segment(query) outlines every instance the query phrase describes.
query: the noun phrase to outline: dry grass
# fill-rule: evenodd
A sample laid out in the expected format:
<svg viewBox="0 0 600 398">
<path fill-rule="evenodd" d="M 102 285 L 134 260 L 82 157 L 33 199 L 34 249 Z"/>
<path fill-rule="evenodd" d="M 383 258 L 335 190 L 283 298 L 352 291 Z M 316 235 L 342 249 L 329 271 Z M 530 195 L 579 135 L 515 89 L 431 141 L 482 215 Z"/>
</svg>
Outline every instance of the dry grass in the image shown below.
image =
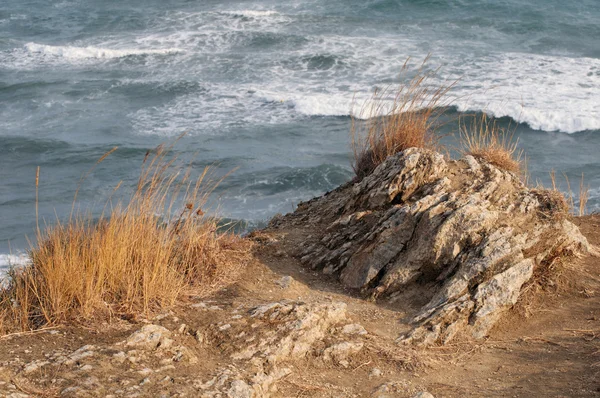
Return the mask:
<svg viewBox="0 0 600 398">
<path fill-rule="evenodd" d="M 518 140 L 513 140 L 513 133 L 499 127 L 495 120 L 491 122 L 485 114 L 480 118 L 475 118 L 469 127 L 461 123 L 460 128 L 460 134 L 462 150 L 463 154 L 471 155 L 479 159 L 484 160 L 502 169 L 519 174 L 523 174 L 524 169 L 522 151 L 518 150 Z"/>
<path fill-rule="evenodd" d="M 587 214 L 587 204 L 589 197 L 589 192 L 590 186 L 584 184 L 584 174 L 582 173 L 579 190 L 579 197 L 578 214 L 579 216 L 583 216 Z"/>
<path fill-rule="evenodd" d="M 127 203 L 113 205 L 109 215 L 94 221 L 89 214 L 73 213 L 67 223 L 58 222 L 37 231 L 37 243 L 29 251 L 31 265 L 20 269 L 13 269 L 9 276 L 9 287 L 0 295 L 0 319 L 5 330 L 30 330 L 76 318 L 85 320 L 97 315 L 111 316 L 115 314 L 149 314 L 173 305 L 190 294 L 203 294 L 220 287 L 232 280 L 238 270 L 251 260 L 251 243 L 231 233 L 217 233 L 217 220 L 204 215 L 203 208 L 217 183 L 209 181 L 208 168 L 196 179 L 191 179 L 191 168 L 175 171 L 174 158 L 167 156 L 171 148 L 159 147 L 153 156 L 146 155 L 137 187 Z M 179 203 L 184 203 L 182 210 L 175 210 Z"/>
<path fill-rule="evenodd" d="M 585 184 L 584 179 L 584 175 L 582 172 L 579 188 L 579 196 L 577 206 L 575 204 L 575 196 L 573 191 L 571 188 L 571 184 L 568 177 L 564 172 L 563 174 L 567 187 L 566 193 L 560 193 L 556 180 L 556 172 L 551 169 L 550 175 L 552 190 L 563 195 L 568 208 L 568 211 L 574 215 L 583 216 L 587 215 L 587 204 L 589 197 L 589 192 L 590 186 Z"/>
<path fill-rule="evenodd" d="M 412 147 L 437 149 L 438 139 L 436 131 L 439 126 L 439 118 L 449 104 L 445 98 L 454 83 L 440 87 L 430 84 L 435 72 L 425 72 L 426 58 L 414 78 L 396 89 L 390 86 L 382 90 L 376 91 L 370 100 L 365 103 L 357 114 L 353 116 L 351 134 L 354 157 L 353 168 L 359 180 L 369 174 L 389 156 Z M 402 70 L 402 75 L 406 74 L 408 59 Z"/>
</svg>

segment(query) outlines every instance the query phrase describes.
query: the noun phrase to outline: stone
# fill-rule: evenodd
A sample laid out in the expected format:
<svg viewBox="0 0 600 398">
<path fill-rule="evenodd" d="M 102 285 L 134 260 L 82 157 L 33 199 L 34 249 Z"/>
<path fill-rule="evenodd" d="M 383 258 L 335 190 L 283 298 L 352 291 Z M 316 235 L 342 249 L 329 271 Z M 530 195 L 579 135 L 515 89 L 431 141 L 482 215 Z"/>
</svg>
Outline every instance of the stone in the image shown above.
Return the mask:
<svg viewBox="0 0 600 398">
<path fill-rule="evenodd" d="M 266 358 L 271 364 L 294 358 L 302 358 L 313 349 L 314 344 L 322 340 L 331 328 L 346 319 L 346 303 L 338 302 L 323 304 L 308 304 L 300 302 L 280 301 L 259 306 L 251 310 L 251 317 L 267 324 L 274 322 L 279 324 L 277 334 L 266 333 L 255 335 L 252 340 L 256 342 L 249 345 L 243 349 L 232 354 L 233 359 L 250 359 L 255 356 Z"/>
<path fill-rule="evenodd" d="M 365 343 L 359 342 L 353 342 L 343 341 L 345 342 L 338 343 L 326 348 L 323 354 L 323 359 L 327 361 L 331 361 L 332 360 L 340 364 L 344 361 L 346 361 L 349 356 L 359 352 L 363 347 Z"/>
<path fill-rule="evenodd" d="M 252 398 L 253 392 L 250 386 L 245 382 L 241 380 L 234 380 L 231 384 L 230 388 L 227 391 L 227 397 L 232 398 Z"/>
<path fill-rule="evenodd" d="M 166 348 L 172 344 L 172 340 L 169 339 L 171 332 L 167 329 L 158 325 L 149 324 L 144 326 L 139 330 L 135 332 L 126 339 L 124 343 L 126 347 L 131 347 L 147 349 Z"/>
<path fill-rule="evenodd" d="M 364 327 L 362 325 L 358 324 L 347 324 L 349 325 L 345 325 L 342 329 L 342 333 L 348 335 L 364 335 L 368 334 Z"/>
<path fill-rule="evenodd" d="M 291 276 L 285 276 L 283 277 L 275 282 L 275 283 L 283 289 L 285 289 L 289 288 L 294 280 Z"/>
<path fill-rule="evenodd" d="M 57 362 L 61 362 L 68 366 L 77 363 L 82 360 L 89 357 L 94 356 L 95 354 L 96 347 L 92 345 L 85 345 L 72 353 L 66 358 L 61 361 L 57 360 Z"/>
<path fill-rule="evenodd" d="M 374 378 L 381 377 L 383 373 L 382 372 L 381 370 L 377 368 L 373 368 L 370 373 L 369 376 L 369 377 Z"/>
<path fill-rule="evenodd" d="M 522 289 L 532 278 L 535 270 L 565 256 L 595 252 L 577 227 L 569 221 L 565 199 L 559 193 L 526 186 L 517 175 L 471 156 L 456 160 L 450 160 L 438 153 L 426 149 L 410 148 L 389 157 L 370 174 L 359 180 L 348 183 L 323 196 L 299 205 L 296 211 L 270 224 L 271 229 L 306 228 L 310 233 L 305 244 L 298 247 L 292 254 L 308 267 L 336 276 L 345 287 L 360 290 L 374 300 L 391 300 L 405 293 L 415 293 L 428 300 L 411 320 L 413 329 L 398 338 L 398 343 L 425 345 L 447 343 L 460 334 L 478 339 L 486 337 L 493 326 L 519 299 Z"/>
<path fill-rule="evenodd" d="M 49 361 L 41 360 L 38 360 L 31 362 L 26 365 L 23 370 L 24 373 L 28 374 L 40 369 L 42 367 L 49 364 L 50 363 Z"/>
<path fill-rule="evenodd" d="M 435 398 L 431 393 L 424 391 L 420 392 L 418 392 L 418 393 L 412 396 L 412 398 Z"/>
</svg>

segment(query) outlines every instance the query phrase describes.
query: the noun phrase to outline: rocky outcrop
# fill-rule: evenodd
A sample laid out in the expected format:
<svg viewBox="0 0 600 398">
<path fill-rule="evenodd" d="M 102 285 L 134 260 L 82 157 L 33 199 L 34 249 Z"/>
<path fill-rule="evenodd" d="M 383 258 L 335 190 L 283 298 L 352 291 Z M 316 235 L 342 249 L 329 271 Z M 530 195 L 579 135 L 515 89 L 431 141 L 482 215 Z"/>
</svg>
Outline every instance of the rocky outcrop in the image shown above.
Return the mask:
<svg viewBox="0 0 600 398">
<path fill-rule="evenodd" d="M 320 366 L 350 368 L 354 355 L 362 351 L 369 334 L 362 325 L 351 322 L 347 315 L 346 304 L 341 302 L 309 302 L 281 300 L 235 308 L 198 303 L 190 305 L 191 309 L 199 311 L 215 319 L 200 328 L 181 323 L 179 318 L 168 314 L 155 317 L 153 322 L 164 321 L 170 328 L 154 323 L 144 325 L 123 340 L 107 344 L 86 344 L 75 350 L 60 349 L 27 362 L 19 360 L 13 364 L 0 364 L 0 371 L 5 366 L 15 367 L 21 377 L 43 379 L 48 374 L 61 373 L 61 382 L 54 386 L 56 395 L 67 397 L 177 396 L 247 398 L 264 398 L 272 396 L 281 380 L 297 372 L 298 363 L 306 360 L 317 361 Z M 220 360 L 207 368 L 202 364 L 215 354 Z M 5 392 L 0 379 L 0 396 Z"/>
<path fill-rule="evenodd" d="M 348 323 L 345 303 L 338 302 L 326 303 L 308 303 L 284 300 L 265 304 L 253 308 L 248 312 L 249 316 L 238 316 L 227 324 L 215 325 L 203 333 L 208 341 L 218 341 L 220 349 L 229 354 L 230 358 L 242 364 L 239 368 L 229 367 L 221 369 L 210 379 L 198 386 L 202 393 L 201 397 L 268 397 L 277 388 L 277 382 L 292 372 L 285 364 L 295 360 L 301 360 L 308 357 L 346 367 L 351 356 L 362 350 L 364 343 L 357 338 L 368 333 L 361 325 Z"/>
<path fill-rule="evenodd" d="M 374 172 L 358 182 L 350 183 L 324 196 L 299 205 L 295 213 L 272 220 L 271 228 L 304 227 L 310 237 L 305 245 L 295 254 L 307 265 L 328 274 L 335 274 L 345 286 L 362 290 L 375 299 L 385 297 L 392 300 L 410 291 L 426 300 L 412 320 L 414 329 L 399 339 L 403 342 L 424 344 L 445 343 L 462 331 L 479 339 L 485 336 L 503 313 L 517 302 L 522 288 L 533 276 L 538 269 L 565 255 L 576 255 L 589 250 L 589 245 L 576 226 L 568 220 L 564 199 L 556 192 L 527 188 L 516 175 L 469 156 L 454 162 L 431 150 L 411 148 L 387 159 Z"/>
</svg>

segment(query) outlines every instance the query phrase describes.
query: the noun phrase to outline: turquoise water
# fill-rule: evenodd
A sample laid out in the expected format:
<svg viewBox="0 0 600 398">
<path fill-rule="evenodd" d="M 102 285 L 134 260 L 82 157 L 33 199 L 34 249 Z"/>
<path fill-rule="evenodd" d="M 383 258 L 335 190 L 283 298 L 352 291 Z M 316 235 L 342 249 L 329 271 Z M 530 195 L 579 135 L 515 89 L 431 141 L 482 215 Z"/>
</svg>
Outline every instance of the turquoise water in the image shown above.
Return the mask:
<svg viewBox="0 0 600 398">
<path fill-rule="evenodd" d="M 103 203 L 121 179 L 125 193 L 133 184 L 146 150 L 187 131 L 176 147 L 184 159 L 195 157 L 196 168 L 215 163 L 220 174 L 236 169 L 218 189 L 222 216 L 245 221 L 251 226 L 261 225 L 274 213 L 291 211 L 296 203 L 330 189 L 351 178 L 349 138 L 351 104 L 368 98 L 374 89 L 398 81 L 402 65 L 410 55 L 409 70 L 415 70 L 422 59 L 430 54 L 429 69 L 439 68 L 437 82 L 460 79 L 451 93 L 456 112 L 484 111 L 515 127 L 533 178 L 547 183 L 550 169 L 565 173 L 576 186 L 583 172 L 591 189 L 590 209 L 600 209 L 600 8 L 597 1 L 433 0 L 375 1 L 301 0 L 286 2 L 266 1 L 142 1 L 88 0 L 84 1 L 4 0 L 0 5 L 0 254 L 24 249 L 35 224 L 35 169 L 41 166 L 40 216 L 49 221 L 68 214 L 79 177 L 105 152 L 114 146 L 120 147 L 87 178 L 79 195 L 83 207 Z"/>
</svg>

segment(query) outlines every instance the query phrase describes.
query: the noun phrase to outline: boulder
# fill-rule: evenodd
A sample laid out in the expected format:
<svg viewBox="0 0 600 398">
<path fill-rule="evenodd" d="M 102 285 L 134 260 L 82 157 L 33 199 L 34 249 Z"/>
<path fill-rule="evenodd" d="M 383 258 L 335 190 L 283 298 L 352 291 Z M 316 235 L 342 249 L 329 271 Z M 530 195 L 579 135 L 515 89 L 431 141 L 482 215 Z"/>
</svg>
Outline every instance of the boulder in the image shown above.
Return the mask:
<svg viewBox="0 0 600 398">
<path fill-rule="evenodd" d="M 566 203 L 560 193 L 527 187 L 517 175 L 470 156 L 457 160 L 449 160 L 440 154 L 430 150 L 411 148 L 390 157 L 361 181 L 351 182 L 323 196 L 301 204 L 294 213 L 274 220 L 270 226 L 271 230 L 289 227 L 306 229 L 311 237 L 306 245 L 294 254 L 305 264 L 313 269 L 336 275 L 344 286 L 361 290 L 372 298 L 396 300 L 403 295 L 420 298 L 418 309 L 412 318 L 413 330 L 400 338 L 401 342 L 422 344 L 445 343 L 461 332 L 479 339 L 485 336 L 503 313 L 516 303 L 524 285 L 529 282 L 540 267 L 546 266 L 562 256 L 578 255 L 591 250 L 585 238 L 569 219 Z"/>
</svg>

